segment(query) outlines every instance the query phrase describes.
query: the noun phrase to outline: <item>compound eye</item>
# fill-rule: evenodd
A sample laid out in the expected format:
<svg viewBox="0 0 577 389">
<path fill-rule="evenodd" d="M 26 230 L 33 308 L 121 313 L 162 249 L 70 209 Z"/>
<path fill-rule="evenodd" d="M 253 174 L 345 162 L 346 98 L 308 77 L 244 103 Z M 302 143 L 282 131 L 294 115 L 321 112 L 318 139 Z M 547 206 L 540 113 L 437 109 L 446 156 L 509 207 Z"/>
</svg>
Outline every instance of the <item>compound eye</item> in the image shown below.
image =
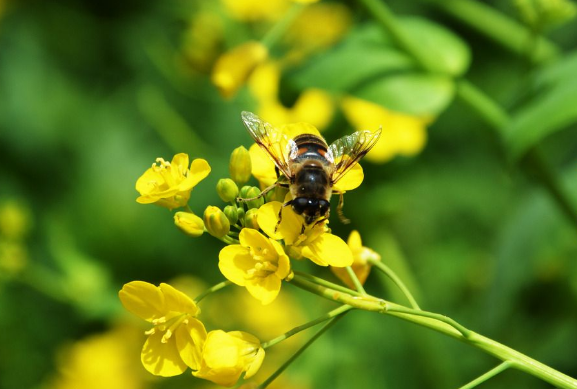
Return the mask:
<svg viewBox="0 0 577 389">
<path fill-rule="evenodd" d="M 326 200 L 319 200 L 319 207 L 320 213 L 322 216 L 326 215 L 330 207 L 330 203 Z"/>
<path fill-rule="evenodd" d="M 305 198 L 301 197 L 296 197 L 298 198 L 293 199 L 291 203 L 293 210 L 298 214 L 302 214 L 309 204 L 309 200 Z"/>
</svg>

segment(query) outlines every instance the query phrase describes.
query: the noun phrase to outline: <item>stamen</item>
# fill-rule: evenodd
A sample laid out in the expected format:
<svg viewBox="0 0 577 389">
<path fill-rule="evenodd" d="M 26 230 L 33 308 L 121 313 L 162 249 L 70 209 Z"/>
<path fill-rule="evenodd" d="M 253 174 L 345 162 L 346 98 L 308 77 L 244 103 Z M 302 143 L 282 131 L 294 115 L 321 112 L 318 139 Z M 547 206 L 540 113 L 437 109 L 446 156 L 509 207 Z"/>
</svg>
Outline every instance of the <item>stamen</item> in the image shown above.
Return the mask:
<svg viewBox="0 0 577 389">
<path fill-rule="evenodd" d="M 156 326 L 157 325 L 166 323 L 167 320 L 165 316 L 155 319 L 152 320 L 152 324 Z"/>
<path fill-rule="evenodd" d="M 173 332 L 172 333 L 171 329 L 167 329 L 165 334 L 163 335 L 161 339 L 161 343 L 167 343 L 170 338 L 171 337 Z"/>
<path fill-rule="evenodd" d="M 156 332 L 156 328 L 152 327 L 154 328 L 152 328 L 144 332 L 146 336 L 152 335 Z"/>
</svg>

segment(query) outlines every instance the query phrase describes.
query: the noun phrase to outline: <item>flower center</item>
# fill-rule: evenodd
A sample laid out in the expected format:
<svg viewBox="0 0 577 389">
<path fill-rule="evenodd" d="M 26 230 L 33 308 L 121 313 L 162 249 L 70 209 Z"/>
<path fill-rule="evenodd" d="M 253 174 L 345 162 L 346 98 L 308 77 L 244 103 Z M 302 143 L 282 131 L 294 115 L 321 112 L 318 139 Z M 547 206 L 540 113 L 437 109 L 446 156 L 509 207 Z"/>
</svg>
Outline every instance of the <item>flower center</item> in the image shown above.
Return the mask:
<svg viewBox="0 0 577 389">
<path fill-rule="evenodd" d="M 187 324 L 189 315 L 190 314 L 184 313 L 173 317 L 167 320 L 166 315 L 159 318 L 151 320 L 154 327 L 147 331 L 145 331 L 145 335 L 150 335 L 155 334 L 157 330 L 163 332 L 165 332 L 161 340 L 162 343 L 167 343 L 170 338 L 174 332 L 182 323 Z"/>
</svg>

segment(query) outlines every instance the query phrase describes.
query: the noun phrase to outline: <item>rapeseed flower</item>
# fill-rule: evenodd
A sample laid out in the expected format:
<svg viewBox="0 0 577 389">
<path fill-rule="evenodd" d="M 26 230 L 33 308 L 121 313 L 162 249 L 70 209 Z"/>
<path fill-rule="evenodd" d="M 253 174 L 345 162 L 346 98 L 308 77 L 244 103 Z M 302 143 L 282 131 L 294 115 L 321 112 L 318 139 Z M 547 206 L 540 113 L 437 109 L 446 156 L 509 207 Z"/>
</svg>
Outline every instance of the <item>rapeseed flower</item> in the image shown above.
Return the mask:
<svg viewBox="0 0 577 389">
<path fill-rule="evenodd" d="M 280 290 L 282 280 L 290 276 L 290 260 L 279 243 L 262 235 L 259 231 L 249 228 L 243 228 L 239 235 L 239 244 L 229 245 L 222 249 L 219 255 L 219 268 L 224 276 L 237 285 L 246 287 L 249 293 L 263 304 L 269 304 L 276 298 Z"/>
<path fill-rule="evenodd" d="M 158 287 L 149 283 L 141 281 L 134 281 L 124 285 L 119 294 L 119 298 L 126 309 L 137 316 L 153 324 L 153 328 L 146 332 L 148 336 L 141 353 L 141 362 L 148 371 L 155 375 L 168 377 L 183 373 L 189 367 L 194 370 L 200 369 L 201 349 L 207 335 L 204 325 L 196 317 L 200 312 L 194 301 L 186 295 L 169 285 L 162 282 Z"/>
<path fill-rule="evenodd" d="M 182 207 L 186 205 L 190 197 L 190 193 L 194 187 L 210 173 L 211 169 L 206 160 L 202 159 L 195 159 L 188 167 L 189 159 L 188 154 L 180 153 L 174 156 L 171 162 L 166 161 L 161 158 L 157 158 L 156 162 L 136 181 L 136 189 L 140 194 L 136 201 L 142 204 L 151 204 L 151 203 L 171 209 Z"/>
<path fill-rule="evenodd" d="M 259 209 L 258 222 L 261 229 L 272 239 L 283 240 L 288 254 L 296 259 L 308 258 L 318 265 L 342 267 L 349 266 L 353 263 L 353 256 L 350 249 L 344 241 L 339 237 L 330 233 L 326 225 L 326 221 L 316 223 L 306 226 L 303 231 L 304 218 L 293 211 L 290 206 L 283 207 L 280 224 L 279 223 L 279 214 L 282 206 L 281 202 L 273 201 L 264 205 Z"/>
<path fill-rule="evenodd" d="M 364 284 L 370 273 L 372 266 L 368 261 L 370 259 L 380 260 L 380 255 L 371 249 L 362 245 L 361 237 L 358 231 L 353 230 L 348 237 L 347 244 L 353 255 L 353 263 L 351 267 L 353 271 L 361 283 Z M 331 267 L 331 271 L 349 287 L 354 290 L 355 285 L 344 268 L 338 267 Z"/>
<path fill-rule="evenodd" d="M 243 373 L 245 373 L 244 378 L 251 378 L 259 369 L 265 356 L 265 352 L 257 338 L 250 334 L 240 331 L 225 332 L 221 330 L 209 331 L 202 349 L 202 358 L 199 371 L 193 371 L 194 376 L 208 380 L 220 385 L 229 387 L 234 385 Z"/>
</svg>

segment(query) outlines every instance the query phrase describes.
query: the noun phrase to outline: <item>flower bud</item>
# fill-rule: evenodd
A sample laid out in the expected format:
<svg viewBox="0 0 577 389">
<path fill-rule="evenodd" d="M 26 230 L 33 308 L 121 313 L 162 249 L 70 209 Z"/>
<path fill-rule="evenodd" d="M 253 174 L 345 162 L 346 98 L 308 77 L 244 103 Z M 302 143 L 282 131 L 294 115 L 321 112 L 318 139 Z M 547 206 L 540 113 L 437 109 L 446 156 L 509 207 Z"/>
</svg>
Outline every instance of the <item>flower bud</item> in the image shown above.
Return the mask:
<svg viewBox="0 0 577 389">
<path fill-rule="evenodd" d="M 224 208 L 224 213 L 229 221 L 231 225 L 232 225 L 236 224 L 239 218 L 237 207 L 232 205 L 229 205 Z"/>
<path fill-rule="evenodd" d="M 248 209 L 257 208 L 258 208 L 264 204 L 264 196 L 260 196 L 261 192 L 259 188 L 257 187 L 251 187 L 246 193 L 246 198 L 253 198 L 255 199 L 247 202 L 246 202 Z"/>
<path fill-rule="evenodd" d="M 240 187 L 239 193 L 239 197 L 243 199 L 249 198 L 248 193 L 252 188 L 252 186 L 251 186 L 246 185 L 241 188 Z"/>
<path fill-rule="evenodd" d="M 244 146 L 241 146 L 232 151 L 229 166 L 230 176 L 237 184 L 242 185 L 246 183 L 250 179 L 252 167 L 250 155 L 248 151 Z"/>
<path fill-rule="evenodd" d="M 202 219 L 193 213 L 180 211 L 175 213 L 174 218 L 175 225 L 183 232 L 188 235 L 192 237 L 199 237 L 203 234 L 204 230 L 204 223 Z"/>
<path fill-rule="evenodd" d="M 205 227 L 208 232 L 215 237 L 220 238 L 224 237 L 230 230 L 230 222 L 226 216 L 220 208 L 213 206 L 208 206 L 204 213 L 204 221 Z"/>
<path fill-rule="evenodd" d="M 244 223 L 245 211 L 243 207 L 237 207 L 237 211 L 238 219 L 239 220 L 243 223 Z"/>
<path fill-rule="evenodd" d="M 226 178 L 224 179 L 220 179 L 217 184 L 216 188 L 219 196 L 224 202 L 231 202 L 235 201 L 235 200 L 238 195 L 239 191 L 238 187 L 232 179 Z"/>
<path fill-rule="evenodd" d="M 258 209 L 252 208 L 247 211 L 244 218 L 244 225 L 246 228 L 250 228 L 258 230 L 259 229 L 259 225 L 257 219 L 258 213 Z"/>
</svg>

